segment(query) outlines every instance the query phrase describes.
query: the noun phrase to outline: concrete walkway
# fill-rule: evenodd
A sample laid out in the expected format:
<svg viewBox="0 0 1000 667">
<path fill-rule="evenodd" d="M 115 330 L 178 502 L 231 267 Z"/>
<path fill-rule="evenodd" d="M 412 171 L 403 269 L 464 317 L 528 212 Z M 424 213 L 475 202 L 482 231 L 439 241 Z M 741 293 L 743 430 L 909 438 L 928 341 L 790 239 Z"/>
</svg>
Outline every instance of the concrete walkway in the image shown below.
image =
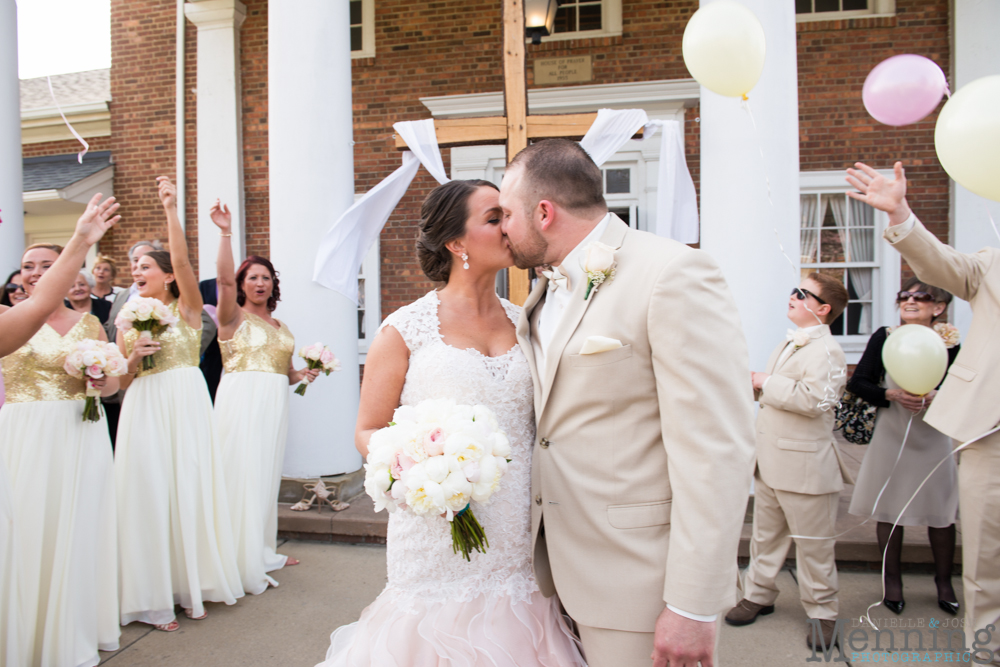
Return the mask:
<svg viewBox="0 0 1000 667">
<path fill-rule="evenodd" d="M 185 667 L 311 667 L 324 658 L 332 629 L 353 621 L 385 586 L 385 547 L 374 545 L 328 544 L 290 540 L 279 551 L 299 558 L 303 564 L 275 573 L 281 585 L 260 595 L 243 598 L 233 607 L 210 603 L 208 619 L 198 622 L 179 615 L 180 631 L 165 634 L 137 622 L 122 629 L 121 651 L 102 654 L 103 663 L 112 667 L 180 666 Z M 720 662 L 723 666 L 758 667 L 806 666 L 811 653 L 805 646 L 806 619 L 798 600 L 797 585 L 792 571 L 783 571 L 779 582 L 781 593 L 774 614 L 744 628 L 722 627 Z M 932 575 L 903 575 L 907 608 L 899 618 L 880 607 L 872 612 L 872 619 L 883 628 L 893 629 L 897 649 L 902 648 L 902 628 L 919 630 L 930 661 L 934 661 L 932 621 L 958 624 L 938 610 Z M 849 633 L 867 606 L 881 597 L 878 574 L 855 571 L 841 572 L 841 616 L 849 621 Z M 944 631 L 938 630 L 940 647 L 947 641 Z M 874 633 L 868 630 L 869 648 L 874 647 Z M 916 647 L 916 634 L 909 636 L 910 648 Z M 961 599 L 960 578 L 955 578 L 956 591 Z M 858 650 L 859 654 L 873 655 L 871 650 Z M 880 638 L 885 649 L 888 634 Z"/>
</svg>

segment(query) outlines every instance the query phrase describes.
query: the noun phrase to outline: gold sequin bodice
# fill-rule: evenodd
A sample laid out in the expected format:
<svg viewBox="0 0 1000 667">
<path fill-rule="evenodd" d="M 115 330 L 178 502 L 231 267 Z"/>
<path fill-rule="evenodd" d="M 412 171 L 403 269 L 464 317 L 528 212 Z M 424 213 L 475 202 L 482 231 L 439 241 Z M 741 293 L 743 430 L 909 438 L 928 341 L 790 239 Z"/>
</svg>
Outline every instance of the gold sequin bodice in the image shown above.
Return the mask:
<svg viewBox="0 0 1000 667">
<path fill-rule="evenodd" d="M 178 317 L 178 322 L 172 327 L 158 333 L 154 333 L 154 338 L 161 343 L 161 348 L 154 356 L 156 366 L 151 370 L 142 370 L 141 362 L 136 377 L 151 375 L 181 368 L 198 367 L 200 362 L 201 329 L 194 329 L 183 320 L 178 311 L 178 300 L 175 299 L 168 307 L 174 315 Z M 134 344 L 141 332 L 133 327 L 125 332 L 124 336 L 127 354 L 131 354 Z"/>
<path fill-rule="evenodd" d="M 295 349 L 294 337 L 286 325 L 279 321 L 281 327 L 277 329 L 260 317 L 244 311 L 243 320 L 230 340 L 219 341 L 225 371 L 229 373 L 257 371 L 284 375 L 288 373 L 289 364 Z"/>
<path fill-rule="evenodd" d="M 22 347 L 1 360 L 4 379 L 6 403 L 19 403 L 45 401 L 82 400 L 86 398 L 86 380 L 70 376 L 63 367 L 66 356 L 75 350 L 78 342 L 88 339 L 99 340 L 101 328 L 100 320 L 90 314 L 85 314 L 64 336 L 60 336 L 50 325 L 46 324 Z"/>
</svg>

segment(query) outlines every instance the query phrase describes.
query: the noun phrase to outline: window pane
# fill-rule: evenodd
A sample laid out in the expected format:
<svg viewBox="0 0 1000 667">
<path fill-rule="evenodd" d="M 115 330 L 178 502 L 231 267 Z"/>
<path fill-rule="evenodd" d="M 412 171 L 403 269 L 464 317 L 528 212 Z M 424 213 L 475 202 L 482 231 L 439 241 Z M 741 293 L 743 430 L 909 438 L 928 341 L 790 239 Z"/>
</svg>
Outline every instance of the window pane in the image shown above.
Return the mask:
<svg viewBox="0 0 1000 667">
<path fill-rule="evenodd" d="M 815 263 L 817 259 L 819 236 L 816 219 L 819 199 L 816 195 L 803 195 L 800 199 L 801 226 L 800 235 L 800 263 Z"/>
<path fill-rule="evenodd" d="M 825 214 L 820 235 L 820 262 L 825 263 L 846 261 L 846 255 L 842 237 L 845 235 L 844 230 L 836 229 L 837 223 L 833 208 L 827 199 L 825 209 Z"/>
<path fill-rule="evenodd" d="M 812 0 L 796 0 L 795 6 L 795 10 L 797 14 L 805 14 L 812 13 Z"/>
<path fill-rule="evenodd" d="M 868 10 L 868 0 L 843 0 L 843 10 L 847 11 L 856 10 Z"/>
<path fill-rule="evenodd" d="M 615 194 L 628 193 L 631 191 L 630 186 L 630 169 L 609 169 L 605 171 L 606 179 L 605 194 Z"/>
<path fill-rule="evenodd" d="M 601 4 L 595 4 L 593 5 L 582 5 L 579 9 L 579 31 L 597 30 L 601 30 Z"/>
<path fill-rule="evenodd" d="M 631 219 L 630 212 L 630 207 L 621 207 L 617 208 L 609 208 L 609 212 L 614 214 L 617 216 L 630 227 L 635 227 Z"/>
<path fill-rule="evenodd" d="M 358 51 L 362 50 L 363 46 L 362 27 L 351 27 L 350 31 L 351 49 L 353 51 Z"/>
<path fill-rule="evenodd" d="M 573 6 L 566 6 L 558 9 L 556 14 L 554 30 L 555 33 L 572 32 L 576 32 L 576 8 Z"/>
<path fill-rule="evenodd" d="M 840 0 L 815 0 L 815 12 L 823 12 L 840 11 Z"/>
<path fill-rule="evenodd" d="M 362 0 L 351 0 L 349 4 L 350 8 L 350 25 L 360 25 L 362 22 Z"/>
</svg>

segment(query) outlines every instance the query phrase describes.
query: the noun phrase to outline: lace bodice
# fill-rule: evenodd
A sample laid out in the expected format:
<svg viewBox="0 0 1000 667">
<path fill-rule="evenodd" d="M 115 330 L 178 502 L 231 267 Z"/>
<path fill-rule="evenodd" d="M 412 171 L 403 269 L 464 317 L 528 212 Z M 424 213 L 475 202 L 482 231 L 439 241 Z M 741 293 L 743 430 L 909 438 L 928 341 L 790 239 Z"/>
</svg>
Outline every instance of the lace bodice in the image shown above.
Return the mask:
<svg viewBox="0 0 1000 667">
<path fill-rule="evenodd" d="M 473 552 L 470 563 L 453 553 L 449 523 L 442 517 L 424 518 L 401 510 L 390 515 L 387 544 L 388 583 L 386 591 L 397 595 L 405 608 L 407 599 L 465 601 L 482 594 L 510 596 L 521 602 L 537 589 L 530 567 L 530 479 L 531 449 L 535 434 L 532 381 L 527 361 L 517 345 L 503 355 L 491 358 L 473 349 L 462 350 L 444 343 L 439 329 L 437 292 L 432 292 L 389 316 L 381 325 L 396 328 L 411 353 L 400 402 L 411 406 L 429 398 L 451 398 L 462 404 L 482 404 L 493 410 L 512 445 L 512 461 L 499 489 L 485 506 L 474 502 L 472 506 L 490 542 L 485 554 Z M 502 299 L 508 318 L 515 323 L 521 309 Z"/>
</svg>

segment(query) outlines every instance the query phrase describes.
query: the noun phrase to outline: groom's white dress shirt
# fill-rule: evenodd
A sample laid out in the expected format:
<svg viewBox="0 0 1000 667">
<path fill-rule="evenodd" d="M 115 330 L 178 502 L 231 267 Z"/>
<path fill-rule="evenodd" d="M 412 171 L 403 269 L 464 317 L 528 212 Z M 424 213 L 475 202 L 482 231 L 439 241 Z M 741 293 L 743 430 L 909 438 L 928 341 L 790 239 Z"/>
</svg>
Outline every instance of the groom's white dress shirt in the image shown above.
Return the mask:
<svg viewBox="0 0 1000 667">
<path fill-rule="evenodd" d="M 546 352 L 556 330 L 560 324 L 565 310 L 579 281 L 587 280 L 583 265 L 589 245 L 601 239 L 612 217 L 609 212 L 582 241 L 567 255 L 557 269 L 566 279 L 553 289 L 551 286 L 543 302 L 538 305 L 531 314 L 531 343 L 538 368 L 546 368 L 547 360 Z M 701 615 L 690 613 L 667 604 L 667 608 L 680 615 L 696 621 L 711 622 L 717 620 L 717 615 Z"/>
</svg>

